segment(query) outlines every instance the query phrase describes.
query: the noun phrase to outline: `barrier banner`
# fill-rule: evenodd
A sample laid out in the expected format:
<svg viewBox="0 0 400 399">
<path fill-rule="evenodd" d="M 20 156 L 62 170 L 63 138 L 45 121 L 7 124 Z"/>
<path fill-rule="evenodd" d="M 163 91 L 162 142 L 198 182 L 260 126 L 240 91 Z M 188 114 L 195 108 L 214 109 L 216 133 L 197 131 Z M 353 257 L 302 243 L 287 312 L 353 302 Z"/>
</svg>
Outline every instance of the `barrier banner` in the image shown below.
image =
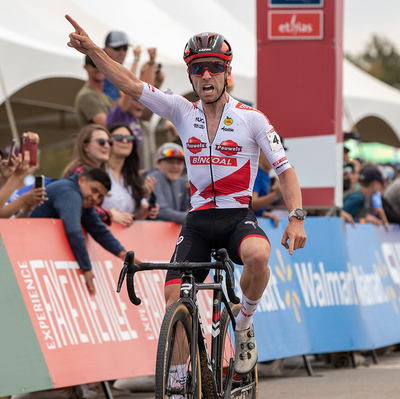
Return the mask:
<svg viewBox="0 0 400 399">
<path fill-rule="evenodd" d="M 69 246 L 61 220 L 47 219 L 19 219 L 15 220 L 0 220 L 0 318 L 0 396 L 120 378 L 154 374 L 158 335 L 165 309 L 163 291 L 165 271 L 142 272 L 135 275 L 135 288 L 143 303 L 138 307 L 131 304 L 124 285 L 120 295 L 115 292 L 122 261 L 105 250 L 89 236 L 87 243 L 95 277 L 96 295 L 91 296 Z M 270 261 L 271 278 L 254 318 L 260 361 L 305 354 L 378 348 L 400 342 L 400 226 L 390 226 L 390 232 L 367 225 L 345 226 L 340 218 L 308 217 L 305 223 L 308 239 L 305 249 L 297 250 L 292 257 L 280 243 L 287 221 L 283 218 L 278 228 L 274 228 L 270 219 L 259 219 L 260 226 L 266 231 L 272 246 Z M 181 226 L 164 222 L 136 222 L 130 228 L 114 225 L 111 229 L 127 250 L 134 250 L 138 259 L 151 261 L 169 261 Z M 203 327 L 209 338 L 211 327 L 212 292 L 201 291 L 198 299 L 203 318 Z M 236 286 L 239 294 L 242 266 L 235 267 Z"/>
<path fill-rule="evenodd" d="M 283 219 L 278 228 L 274 229 L 269 219 L 259 219 L 260 226 L 266 231 L 271 243 L 272 250 L 269 264 L 271 272 L 270 281 L 255 315 L 255 332 L 258 342 L 263 342 L 258 347 L 260 361 L 312 353 L 321 353 L 362 349 L 372 349 L 400 342 L 399 292 L 390 276 L 373 227 L 368 225 L 347 226 L 345 231 L 341 218 L 317 218 L 309 217 L 306 221 L 307 244 L 305 248 L 298 250 L 291 256 L 281 244 L 282 235 L 287 224 Z M 394 246 L 400 247 L 400 236 L 397 229 L 397 233 L 382 235 L 392 237 Z M 237 267 L 236 271 L 237 287 L 240 278 L 241 268 Z"/>
<path fill-rule="evenodd" d="M 105 250 L 89 237 L 88 247 L 95 277 L 96 295 L 90 296 L 83 276 L 74 258 L 65 235 L 62 221 L 47 219 L 37 220 L 21 219 L 16 220 L 0 220 L 0 228 L 4 244 L 1 249 L 2 269 L 7 269 L 9 276 L 1 282 L 9 286 L 13 282 L 11 298 L 8 289 L 0 293 L 3 304 L 18 300 L 18 308 L 5 314 L 2 309 L 2 330 L 10 331 L 5 336 L 13 339 L 7 343 L 2 332 L 0 343 L 8 348 L 9 356 L 0 360 L 0 370 L 7 370 L 12 378 L 3 381 L 4 373 L 0 377 L 0 396 L 17 393 L 141 375 L 153 375 L 155 371 L 155 359 L 159 332 L 165 309 L 163 290 L 165 271 L 141 272 L 135 278 L 137 293 L 142 300 L 142 305 L 137 307 L 130 303 L 125 284 L 120 294 L 115 292 L 122 261 Z M 115 225 L 111 230 L 128 250 L 134 250 L 139 259 L 153 261 L 169 261 L 180 229 L 177 224 L 160 222 L 136 222 L 128 229 Z M 199 294 L 199 308 L 209 310 L 204 320 L 205 331 L 211 331 L 211 294 L 204 291 Z M 23 322 L 18 326 L 13 325 L 17 313 Z M 11 264 L 15 274 L 10 273 Z M 7 266 L 6 257 L 10 259 Z"/>
</svg>

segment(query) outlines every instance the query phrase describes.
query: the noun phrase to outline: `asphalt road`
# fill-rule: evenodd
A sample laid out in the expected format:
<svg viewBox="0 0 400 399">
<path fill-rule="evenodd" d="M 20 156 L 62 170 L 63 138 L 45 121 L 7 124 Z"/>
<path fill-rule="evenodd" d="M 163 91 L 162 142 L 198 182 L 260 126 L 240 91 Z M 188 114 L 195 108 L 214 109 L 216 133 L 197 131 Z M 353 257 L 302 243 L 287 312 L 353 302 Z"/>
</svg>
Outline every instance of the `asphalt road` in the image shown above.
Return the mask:
<svg viewBox="0 0 400 399">
<path fill-rule="evenodd" d="M 299 365 L 285 366 L 283 370 L 283 375 L 279 377 L 261 377 L 259 383 L 259 399 L 376 399 L 400 399 L 400 352 L 392 352 L 392 353 L 379 356 L 379 364 L 375 365 L 370 357 L 367 358 L 368 365 L 355 368 L 348 368 L 336 369 L 322 361 L 312 362 L 314 376 L 310 377 L 300 361 Z M 127 399 L 147 399 L 154 398 L 154 392 L 137 392 L 118 398 Z"/>
</svg>

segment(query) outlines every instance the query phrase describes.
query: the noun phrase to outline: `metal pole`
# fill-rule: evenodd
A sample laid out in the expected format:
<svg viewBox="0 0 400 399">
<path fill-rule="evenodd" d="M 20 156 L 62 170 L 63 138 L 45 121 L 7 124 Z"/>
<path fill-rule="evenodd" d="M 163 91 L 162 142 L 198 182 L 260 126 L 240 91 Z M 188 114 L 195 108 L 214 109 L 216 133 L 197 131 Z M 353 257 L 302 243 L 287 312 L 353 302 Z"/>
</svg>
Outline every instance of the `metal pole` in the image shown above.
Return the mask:
<svg viewBox="0 0 400 399">
<path fill-rule="evenodd" d="M 2 73 L 0 68 L 0 83 L 4 97 L 6 110 L 12 134 L 12 136 L 16 141 L 18 146 L 20 146 L 20 141 L 15 120 L 12 109 L 12 107 L 7 94 L 5 85 Z"/>
</svg>

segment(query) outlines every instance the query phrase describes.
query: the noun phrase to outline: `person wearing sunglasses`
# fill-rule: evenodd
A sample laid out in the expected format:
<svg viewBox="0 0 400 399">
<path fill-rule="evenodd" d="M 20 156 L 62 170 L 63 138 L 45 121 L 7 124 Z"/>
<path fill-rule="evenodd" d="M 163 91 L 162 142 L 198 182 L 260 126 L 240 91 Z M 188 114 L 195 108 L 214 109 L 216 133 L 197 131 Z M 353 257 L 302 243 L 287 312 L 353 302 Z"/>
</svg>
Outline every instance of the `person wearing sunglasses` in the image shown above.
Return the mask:
<svg viewBox="0 0 400 399">
<path fill-rule="evenodd" d="M 75 144 L 73 150 L 73 158 L 65 168 L 62 173 L 62 177 L 69 177 L 84 173 L 88 170 L 96 168 L 106 169 L 106 165 L 109 160 L 111 148 L 113 144 L 109 131 L 103 126 L 91 124 L 86 126 L 80 130 L 75 140 Z M 101 204 L 94 206 L 103 222 L 108 226 L 113 222 L 119 223 L 124 225 L 132 219 L 131 215 L 125 212 L 116 210 L 110 211 L 103 208 Z"/>
<path fill-rule="evenodd" d="M 209 261 L 212 247 L 225 247 L 233 262 L 243 266 L 240 284 L 242 294 L 242 310 L 236 318 L 235 341 L 236 351 L 234 367 L 238 374 L 247 374 L 255 367 L 258 357 L 253 326 L 253 316 L 268 283 L 270 273 L 268 264 L 271 248 L 265 232 L 259 227 L 251 205 L 252 190 L 257 172 L 260 148 L 264 153 L 277 174 L 281 183 L 283 197 L 289 212 L 289 221 L 282 238 L 282 245 L 289 250 L 291 256 L 296 249 L 304 247 L 307 239 L 304 227 L 305 213 L 302 209 L 301 191 L 295 171 L 290 165 L 279 137 L 267 118 L 263 113 L 236 100 L 226 92 L 227 80 L 231 77 L 233 53 L 229 43 L 221 34 L 209 32 L 192 36 L 184 48 L 183 59 L 187 66 L 188 78 L 200 100 L 193 104 L 181 96 L 168 92 L 163 92 L 143 82 L 132 73 L 110 59 L 93 42 L 79 24 L 67 15 L 67 19 L 75 29 L 69 36 L 68 46 L 91 56 L 97 66 L 116 86 L 160 116 L 171 121 L 175 126 L 182 141 L 191 192 L 191 208 L 183 225 L 172 259 L 176 261 Z M 180 274 L 168 271 L 166 276 L 165 297 L 168 306 L 178 300 L 180 291 Z M 208 273 L 199 273 L 194 277 L 203 282 Z M 186 365 L 175 365 L 184 369 Z"/>
<path fill-rule="evenodd" d="M 118 211 L 126 213 L 130 218 L 123 224 L 127 227 L 136 219 L 156 218 L 159 208 L 158 204 L 149 211 L 148 199 L 156 183 L 155 177 L 149 177 L 143 182 L 142 178 L 139 171 L 140 163 L 136 139 L 131 130 L 128 126 L 122 123 L 115 123 L 107 126 L 114 144 L 106 168 L 112 182 L 112 186 L 108 197 L 104 198 L 103 204 L 103 208 L 113 212 Z"/>
<path fill-rule="evenodd" d="M 131 45 L 129 42 L 129 39 L 126 33 L 121 31 L 111 31 L 106 35 L 104 50 L 110 58 L 122 65 L 124 63 L 128 50 Z M 115 105 L 119 104 L 121 100 L 121 91 L 116 87 L 106 78 L 104 80 L 103 93 L 110 97 L 114 104 Z M 133 54 L 134 58 L 131 68 L 132 73 L 136 74 L 137 67 L 140 59 L 141 50 L 140 46 L 136 46 L 133 50 Z"/>
</svg>

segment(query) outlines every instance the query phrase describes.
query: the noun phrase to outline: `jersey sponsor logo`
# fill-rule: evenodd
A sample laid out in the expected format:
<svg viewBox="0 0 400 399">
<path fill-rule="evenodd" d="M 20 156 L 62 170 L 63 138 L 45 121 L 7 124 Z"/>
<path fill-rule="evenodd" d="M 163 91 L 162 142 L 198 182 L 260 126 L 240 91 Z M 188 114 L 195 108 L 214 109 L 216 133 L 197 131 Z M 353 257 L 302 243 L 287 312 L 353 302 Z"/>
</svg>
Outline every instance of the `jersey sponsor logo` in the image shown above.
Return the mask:
<svg viewBox="0 0 400 399">
<path fill-rule="evenodd" d="M 197 117 L 196 116 L 195 121 L 201 123 L 205 123 L 204 119 L 199 117 Z"/>
<path fill-rule="evenodd" d="M 287 162 L 289 161 L 284 161 L 284 162 L 280 164 L 276 167 L 275 168 L 276 170 L 289 163 Z"/>
<path fill-rule="evenodd" d="M 273 165 L 275 167 L 277 166 L 283 162 L 287 160 L 287 157 L 284 157 L 280 159 L 279 160 L 274 162 Z"/>
<path fill-rule="evenodd" d="M 240 102 L 239 101 L 235 108 L 246 110 L 255 111 L 261 114 L 265 117 L 269 124 L 270 124 L 270 122 L 268 118 L 260 111 L 254 108 L 244 104 Z"/>
<path fill-rule="evenodd" d="M 231 118 L 227 116 L 225 120 L 224 119 L 224 124 L 228 126 L 232 125 L 233 123 L 233 122 L 232 118 Z"/>
<path fill-rule="evenodd" d="M 184 238 L 183 236 L 180 236 L 177 241 L 176 245 L 179 245 L 181 243 L 183 243 L 181 242 L 185 239 Z"/>
<path fill-rule="evenodd" d="M 192 138 L 189 138 L 187 143 L 186 144 L 187 149 L 191 152 L 195 154 L 201 152 L 203 148 L 206 148 L 207 146 L 208 145 L 204 142 L 203 142 L 195 137 L 190 137 Z"/>
<path fill-rule="evenodd" d="M 191 156 L 190 159 L 190 164 L 193 165 L 210 165 L 210 163 L 213 165 L 229 166 L 236 167 L 237 165 L 237 159 L 233 158 L 229 158 L 216 156 Z"/>
<path fill-rule="evenodd" d="M 204 125 L 200 124 L 194 123 L 194 128 L 204 129 L 206 127 Z"/>
<path fill-rule="evenodd" d="M 215 149 L 225 155 L 232 156 L 237 154 L 237 153 L 242 151 L 242 146 L 238 146 L 234 141 L 230 140 L 226 140 L 226 141 L 221 142 L 221 144 L 215 146 Z"/>
<path fill-rule="evenodd" d="M 228 128 L 230 127 L 223 126 L 221 129 L 221 130 L 231 132 L 235 131 L 234 130 L 233 128 Z"/>
<path fill-rule="evenodd" d="M 155 89 L 152 85 L 148 84 L 147 85 L 149 90 L 153 92 L 154 94 L 155 90 Z"/>
</svg>

